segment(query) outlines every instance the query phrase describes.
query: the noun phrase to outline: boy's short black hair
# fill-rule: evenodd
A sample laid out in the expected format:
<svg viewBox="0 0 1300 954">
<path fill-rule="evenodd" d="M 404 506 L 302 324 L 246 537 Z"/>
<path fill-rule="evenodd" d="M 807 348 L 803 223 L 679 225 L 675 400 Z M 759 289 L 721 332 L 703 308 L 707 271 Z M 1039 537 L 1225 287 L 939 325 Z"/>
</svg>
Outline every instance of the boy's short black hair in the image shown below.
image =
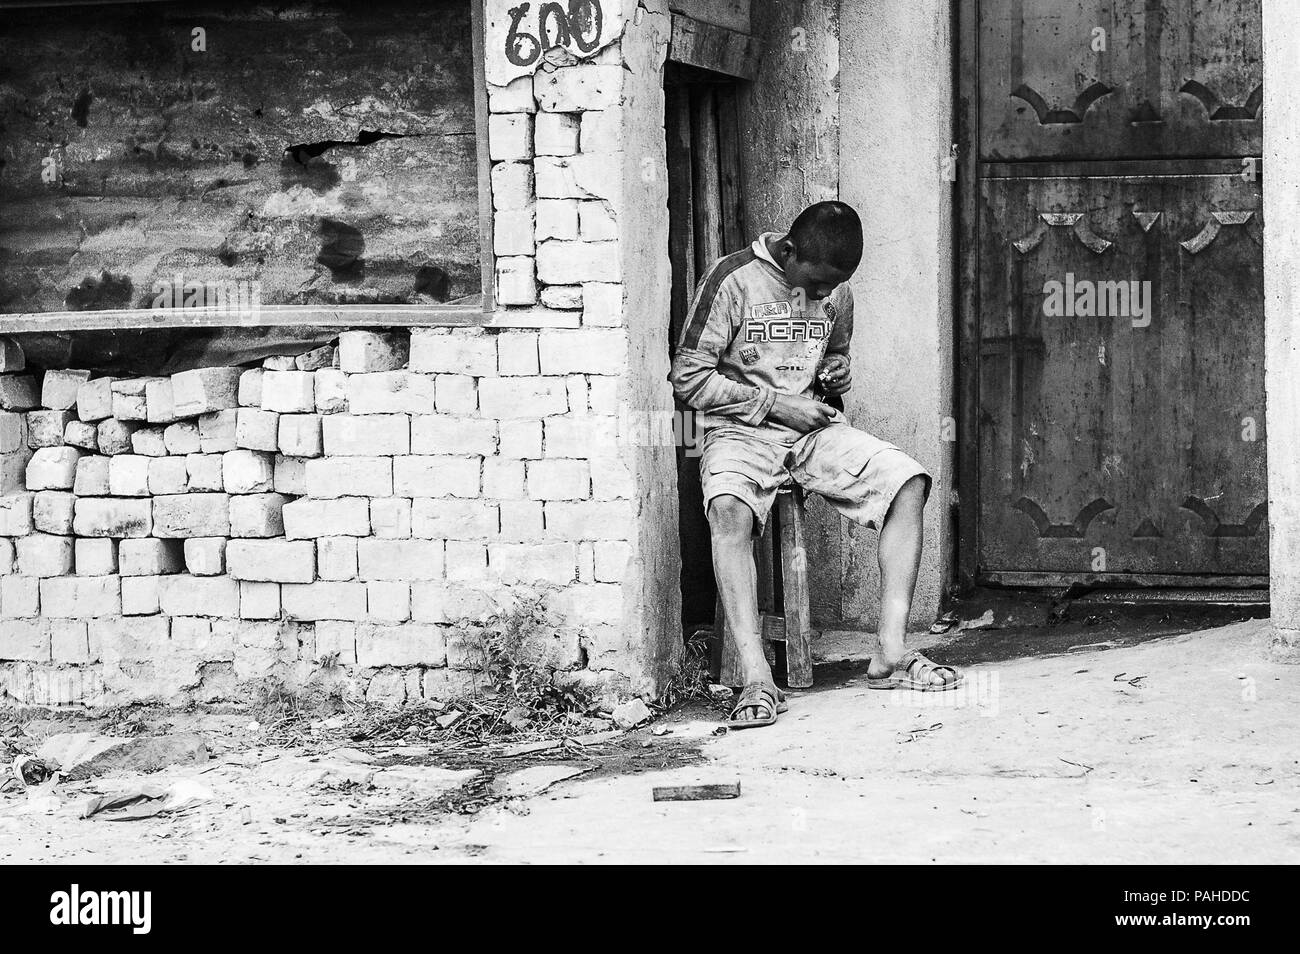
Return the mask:
<svg viewBox="0 0 1300 954">
<path fill-rule="evenodd" d="M 796 247 L 797 259 L 828 265 L 845 272 L 852 272 L 860 262 L 863 250 L 863 236 L 860 218 L 852 207 L 840 201 L 826 201 L 813 204 L 800 213 L 790 228 L 789 237 Z"/>
</svg>

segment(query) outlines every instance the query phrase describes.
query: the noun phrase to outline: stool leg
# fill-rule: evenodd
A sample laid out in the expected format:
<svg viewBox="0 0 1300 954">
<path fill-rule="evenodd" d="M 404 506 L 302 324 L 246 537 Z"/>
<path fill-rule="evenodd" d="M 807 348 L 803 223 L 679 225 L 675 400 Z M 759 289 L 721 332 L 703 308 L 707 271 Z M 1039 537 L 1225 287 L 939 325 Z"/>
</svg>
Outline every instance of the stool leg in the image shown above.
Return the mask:
<svg viewBox="0 0 1300 954">
<path fill-rule="evenodd" d="M 718 634 L 719 659 L 716 669 L 719 684 L 734 687 L 739 686 L 743 684 L 742 670 L 731 625 L 725 614 L 720 596 L 715 606 L 715 628 Z"/>
<path fill-rule="evenodd" d="M 802 503 L 796 499 L 796 494 L 783 494 L 779 496 L 781 545 L 781 564 L 783 599 L 783 612 L 786 630 L 787 685 L 793 688 L 807 688 L 813 686 L 810 638 L 810 605 L 807 575 Z"/>
</svg>

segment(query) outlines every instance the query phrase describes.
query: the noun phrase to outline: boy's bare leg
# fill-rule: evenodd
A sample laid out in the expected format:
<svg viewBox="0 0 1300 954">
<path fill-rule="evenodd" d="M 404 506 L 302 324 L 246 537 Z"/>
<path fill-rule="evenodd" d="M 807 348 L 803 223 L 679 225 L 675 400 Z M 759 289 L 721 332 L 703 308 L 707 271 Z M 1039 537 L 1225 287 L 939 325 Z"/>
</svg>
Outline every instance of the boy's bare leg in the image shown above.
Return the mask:
<svg viewBox="0 0 1300 954">
<path fill-rule="evenodd" d="M 906 651 L 904 641 L 920 560 L 923 534 L 924 478 L 917 476 L 907 481 L 897 493 L 886 516 L 878 541 L 878 557 L 881 576 L 881 595 L 879 625 L 880 655 L 873 656 L 868 671 L 869 676 L 884 676 L 892 672 Z M 930 673 L 931 684 L 942 684 L 945 680 L 937 673 Z"/>
<path fill-rule="evenodd" d="M 747 504 L 733 495 L 720 495 L 711 501 L 708 510 L 714 571 L 727 623 L 733 634 L 745 685 L 759 681 L 775 689 L 773 677 L 763 652 L 757 602 L 757 584 L 753 550 L 753 512 Z M 753 710 L 743 710 L 736 715 L 737 721 L 746 721 L 754 717 Z"/>
</svg>

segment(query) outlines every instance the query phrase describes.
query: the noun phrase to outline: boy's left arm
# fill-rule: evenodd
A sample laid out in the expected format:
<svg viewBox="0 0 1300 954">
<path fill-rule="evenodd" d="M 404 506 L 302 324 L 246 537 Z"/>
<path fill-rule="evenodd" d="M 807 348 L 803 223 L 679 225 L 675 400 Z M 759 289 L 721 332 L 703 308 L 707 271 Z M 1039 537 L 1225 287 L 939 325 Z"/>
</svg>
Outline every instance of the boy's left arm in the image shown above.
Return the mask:
<svg viewBox="0 0 1300 954">
<path fill-rule="evenodd" d="M 818 376 L 825 392 L 836 397 L 850 390 L 852 378 L 849 351 L 853 330 L 854 310 L 852 293 L 846 286 L 842 286 L 843 294 L 834 302 L 837 312 L 825 353 L 818 370 Z"/>
</svg>

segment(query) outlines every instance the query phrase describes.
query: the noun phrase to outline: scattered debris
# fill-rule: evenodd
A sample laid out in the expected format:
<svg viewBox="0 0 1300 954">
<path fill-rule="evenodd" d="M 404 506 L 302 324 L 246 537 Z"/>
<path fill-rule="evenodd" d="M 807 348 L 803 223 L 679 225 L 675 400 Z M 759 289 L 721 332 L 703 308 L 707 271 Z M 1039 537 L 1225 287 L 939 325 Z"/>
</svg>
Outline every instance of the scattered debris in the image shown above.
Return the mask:
<svg viewBox="0 0 1300 954">
<path fill-rule="evenodd" d="M 1061 761 L 1076 767 L 1084 769 L 1084 773 L 1085 775 L 1093 771 L 1095 767 L 1081 763 L 1071 761 L 1062 757 L 1059 757 Z"/>
<path fill-rule="evenodd" d="M 49 737 L 36 753 L 40 759 L 55 766 L 67 780 L 76 781 L 115 771 L 155 772 L 172 765 L 207 762 L 209 755 L 208 748 L 201 737 L 193 733 L 172 733 L 167 735 L 124 738 L 97 735 L 93 733 L 64 733 Z"/>
<path fill-rule="evenodd" d="M 184 811 L 202 804 L 215 798 L 211 791 L 196 781 L 183 779 L 168 785 L 150 783 L 115 794 L 95 796 L 82 809 L 82 819 L 148 802 L 134 811 L 105 815 L 106 820 L 137 820 Z"/>
<path fill-rule="evenodd" d="M 642 699 L 636 698 L 618 705 L 613 711 L 613 722 L 622 729 L 632 729 L 650 720 L 654 716 Z"/>
<path fill-rule="evenodd" d="M 370 782 L 378 789 L 405 790 L 416 792 L 423 798 L 439 795 L 446 791 L 459 788 L 480 774 L 476 769 L 453 770 L 435 766 L 415 765 L 399 765 L 376 772 Z"/>
<path fill-rule="evenodd" d="M 897 742 L 901 744 L 915 741 L 920 738 L 923 738 L 943 727 L 943 723 L 935 723 L 927 727 L 913 729 L 898 733 Z"/>
<path fill-rule="evenodd" d="M 653 801 L 686 801 L 731 799 L 740 797 L 740 782 L 724 783 L 672 786 L 655 786 L 652 791 Z"/>
<path fill-rule="evenodd" d="M 523 798 L 538 794 L 557 782 L 573 778 L 590 770 L 586 767 L 561 764 L 549 764 L 533 766 L 518 770 L 495 780 L 491 786 L 493 793 L 506 798 Z"/>
<path fill-rule="evenodd" d="M 56 773 L 58 765 L 51 765 L 41 759 L 28 756 L 20 755 L 15 758 L 12 767 L 13 777 L 25 786 L 33 786 L 42 784 Z"/>
<path fill-rule="evenodd" d="M 708 689 L 709 695 L 712 700 L 716 702 L 726 702 L 732 699 L 734 692 L 731 687 L 718 684 L 709 684 Z"/>
<path fill-rule="evenodd" d="M 994 614 L 992 609 L 988 609 L 979 617 L 973 620 L 963 620 L 958 625 L 956 630 L 960 632 L 996 628 L 994 624 Z"/>
<path fill-rule="evenodd" d="M 929 629 L 930 634 L 937 635 L 943 634 L 949 632 L 952 628 L 958 624 L 959 620 L 958 614 L 954 611 L 950 611 L 938 617 Z"/>
<path fill-rule="evenodd" d="M 1121 672 L 1113 677 L 1113 681 L 1118 682 L 1125 682 L 1130 686 L 1137 688 L 1144 688 L 1142 682 L 1148 677 L 1145 675 L 1141 675 L 1125 679 L 1127 672 Z"/>
</svg>

